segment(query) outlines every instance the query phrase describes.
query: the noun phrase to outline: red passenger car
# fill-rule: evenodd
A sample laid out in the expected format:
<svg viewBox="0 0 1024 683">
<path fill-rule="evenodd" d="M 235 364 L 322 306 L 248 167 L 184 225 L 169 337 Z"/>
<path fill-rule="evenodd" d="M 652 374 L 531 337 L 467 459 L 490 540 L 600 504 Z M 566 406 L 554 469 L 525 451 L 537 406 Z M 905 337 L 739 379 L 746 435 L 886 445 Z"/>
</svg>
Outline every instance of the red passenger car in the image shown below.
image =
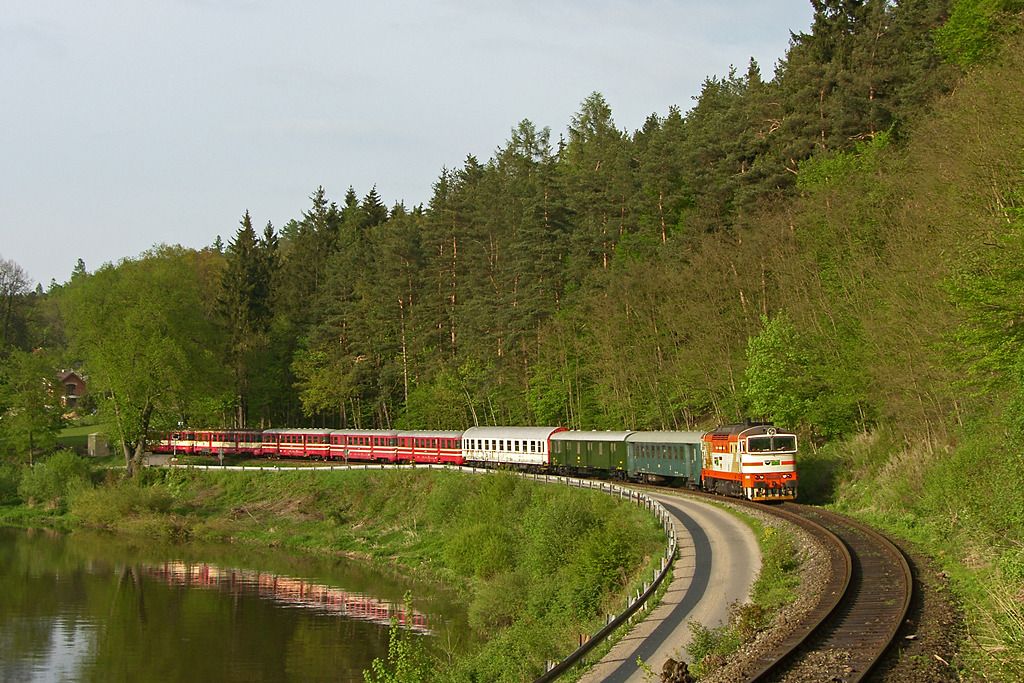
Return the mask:
<svg viewBox="0 0 1024 683">
<path fill-rule="evenodd" d="M 463 431 L 410 431 L 397 433 L 397 459 L 401 462 L 425 463 L 462 465 L 464 461 L 461 440 Z"/>
<path fill-rule="evenodd" d="M 266 457 L 326 459 L 330 456 L 330 431 L 325 429 L 273 429 L 263 431 L 260 447 L 260 454 Z"/>
<path fill-rule="evenodd" d="M 398 461 L 396 452 L 398 432 L 391 430 L 335 430 L 330 432 L 330 459 L 340 461 L 393 463 Z"/>
</svg>

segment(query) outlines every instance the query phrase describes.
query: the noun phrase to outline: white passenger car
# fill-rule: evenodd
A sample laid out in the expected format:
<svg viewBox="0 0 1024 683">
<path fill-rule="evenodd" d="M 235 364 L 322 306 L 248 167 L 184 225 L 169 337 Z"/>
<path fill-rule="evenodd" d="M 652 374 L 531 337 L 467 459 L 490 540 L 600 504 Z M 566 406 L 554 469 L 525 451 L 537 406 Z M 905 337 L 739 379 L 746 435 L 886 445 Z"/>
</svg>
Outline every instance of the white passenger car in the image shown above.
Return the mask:
<svg viewBox="0 0 1024 683">
<path fill-rule="evenodd" d="M 510 465 L 521 467 L 547 467 L 549 463 L 550 443 L 551 435 L 558 432 L 565 431 L 565 427 L 471 427 L 462 434 L 462 444 L 463 456 L 467 464 Z"/>
</svg>

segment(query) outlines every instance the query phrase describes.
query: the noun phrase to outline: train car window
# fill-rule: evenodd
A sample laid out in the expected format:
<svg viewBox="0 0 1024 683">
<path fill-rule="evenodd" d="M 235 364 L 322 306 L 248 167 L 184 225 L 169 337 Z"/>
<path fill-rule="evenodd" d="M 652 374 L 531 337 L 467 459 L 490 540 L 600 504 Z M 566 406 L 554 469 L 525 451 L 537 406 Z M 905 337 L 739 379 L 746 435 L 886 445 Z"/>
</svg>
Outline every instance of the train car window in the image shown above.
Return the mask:
<svg viewBox="0 0 1024 683">
<path fill-rule="evenodd" d="M 512 450 L 518 451 L 516 452 L 520 451 L 520 442 L 521 441 L 518 440 L 514 441 L 514 449 Z"/>
</svg>

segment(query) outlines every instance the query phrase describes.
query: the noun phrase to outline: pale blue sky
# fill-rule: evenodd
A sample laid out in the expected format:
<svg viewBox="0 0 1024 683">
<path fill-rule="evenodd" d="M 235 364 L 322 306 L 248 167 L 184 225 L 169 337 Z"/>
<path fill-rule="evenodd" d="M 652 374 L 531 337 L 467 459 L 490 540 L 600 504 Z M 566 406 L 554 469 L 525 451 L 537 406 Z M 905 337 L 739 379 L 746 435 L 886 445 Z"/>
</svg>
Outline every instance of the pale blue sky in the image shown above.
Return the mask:
<svg viewBox="0 0 1024 683">
<path fill-rule="evenodd" d="M 652 111 L 664 115 L 672 104 L 688 110 L 704 79 L 757 58 L 767 79 L 788 45 L 790 31 L 808 31 L 812 13 L 808 0 L 661 0 L 478 1 L 281 2 L 269 0 L 8 0 L 0 17 L 0 257 L 17 261 L 36 282 L 66 281 L 77 258 L 82 257 L 90 270 L 164 242 L 200 247 L 233 234 L 246 208 L 260 227 L 269 220 L 279 227 L 309 206 L 309 194 L 320 184 L 339 202 L 350 184 L 361 197 L 375 184 L 385 202 L 426 203 L 442 167 L 458 167 L 468 153 L 487 160 L 523 117 L 562 134 L 585 96 L 602 91 L 620 128 L 635 131 Z"/>
</svg>

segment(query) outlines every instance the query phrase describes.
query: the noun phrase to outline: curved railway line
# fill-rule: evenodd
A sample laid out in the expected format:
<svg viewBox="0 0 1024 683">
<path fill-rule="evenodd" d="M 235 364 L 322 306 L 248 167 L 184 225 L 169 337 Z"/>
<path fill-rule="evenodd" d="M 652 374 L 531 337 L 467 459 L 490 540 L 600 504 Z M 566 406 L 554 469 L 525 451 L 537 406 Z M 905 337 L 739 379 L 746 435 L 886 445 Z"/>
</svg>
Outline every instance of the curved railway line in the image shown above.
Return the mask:
<svg viewBox="0 0 1024 683">
<path fill-rule="evenodd" d="M 914 590 L 913 573 L 903 552 L 883 535 L 870 527 L 844 516 L 825 509 L 790 503 L 760 509 L 797 525 L 819 540 L 829 553 L 831 568 L 829 580 L 819 597 L 817 605 L 804 616 L 785 640 L 772 650 L 752 663 L 744 678 L 751 682 L 814 680 L 822 676 L 823 660 L 843 662 L 843 673 L 838 676 L 830 672 L 825 680 L 860 681 L 869 674 L 894 642 L 908 614 Z"/>
<path fill-rule="evenodd" d="M 846 572 L 834 572 L 829 587 L 822 595 L 818 612 L 822 617 L 800 646 L 791 650 L 753 677 L 754 681 L 780 680 L 788 672 L 798 672 L 805 666 L 815 667 L 813 653 L 824 651 L 842 652 L 846 659 L 847 681 L 859 681 L 869 674 L 894 641 L 907 616 L 914 590 L 913 576 L 908 562 L 901 550 L 880 533 L 866 525 L 824 509 L 785 503 L 781 510 L 819 525 L 841 541 L 846 548 L 850 562 Z M 833 589 L 836 596 L 834 602 L 828 599 Z"/>
<path fill-rule="evenodd" d="M 866 677 L 892 645 L 908 613 L 914 589 L 913 575 L 905 556 L 892 542 L 870 527 L 828 510 L 789 502 L 769 505 L 687 490 L 686 495 L 710 501 L 723 501 L 776 516 L 798 526 L 816 539 L 827 551 L 831 565 L 829 579 L 815 606 L 805 614 L 779 644 L 747 664 L 742 674 L 742 681 L 757 682 L 827 680 L 853 683 Z M 843 673 L 837 676 L 834 672 L 825 673 L 821 664 L 822 658 L 843 663 Z M 678 489 L 645 486 L 636 488 L 679 493 Z M 328 469 L 357 469 L 361 467 L 346 466 Z M 314 470 L 319 467 L 296 468 Z"/>
</svg>

